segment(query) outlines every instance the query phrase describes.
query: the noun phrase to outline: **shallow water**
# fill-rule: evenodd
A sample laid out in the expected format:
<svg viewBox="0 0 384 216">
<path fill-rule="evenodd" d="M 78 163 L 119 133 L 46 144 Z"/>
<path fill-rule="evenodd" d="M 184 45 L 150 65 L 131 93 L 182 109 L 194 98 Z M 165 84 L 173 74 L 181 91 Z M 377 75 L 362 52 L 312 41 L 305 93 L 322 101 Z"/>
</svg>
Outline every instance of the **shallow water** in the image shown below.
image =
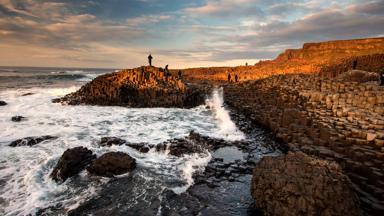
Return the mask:
<svg viewBox="0 0 384 216">
<path fill-rule="evenodd" d="M 120 107 L 82 106 L 67 106 L 51 103 L 51 99 L 63 96 L 78 89 L 80 85 L 73 85 L 72 81 L 70 86 L 60 88 L 54 87 L 42 88 L 38 87 L 10 89 L 6 88 L 0 91 L 0 100 L 5 100 L 9 104 L 0 108 L 0 215 L 24 215 L 30 213 L 34 213 L 37 209 L 61 204 L 65 210 L 73 208 L 96 194 L 110 179 L 89 176 L 84 170 L 79 176 L 70 179 L 59 185 L 50 179 L 49 175 L 61 155 L 66 149 L 81 146 L 87 147 L 99 156 L 104 153 L 111 151 L 121 151 L 129 154 L 136 159 L 138 164 L 137 175 L 144 179 L 159 181 L 161 186 L 169 188 L 179 193 L 185 191 L 193 182 L 192 175 L 196 170 L 204 168 L 211 158 L 210 153 L 189 155 L 181 158 L 176 158 L 165 153 L 153 152 L 143 154 L 127 146 L 99 147 L 97 143 L 101 137 L 114 136 L 122 138 L 134 143 L 141 142 L 157 144 L 173 138 L 179 138 L 187 136 L 191 130 L 207 136 L 229 140 L 240 140 L 245 138 L 243 133 L 239 131 L 231 120 L 227 111 L 223 108 L 222 91 L 216 90 L 206 104 L 192 109 L 176 109 L 154 108 L 137 109 Z M 41 136 L 51 135 L 60 137 L 55 140 L 49 140 L 32 147 L 7 147 L 11 141 L 28 136 Z M 143 185 L 132 198 L 147 195 L 148 191 Z M 16 115 L 26 116 L 26 120 L 19 122 L 11 122 L 11 117 Z M 33 93 L 32 95 L 21 96 L 25 93 Z"/>
</svg>

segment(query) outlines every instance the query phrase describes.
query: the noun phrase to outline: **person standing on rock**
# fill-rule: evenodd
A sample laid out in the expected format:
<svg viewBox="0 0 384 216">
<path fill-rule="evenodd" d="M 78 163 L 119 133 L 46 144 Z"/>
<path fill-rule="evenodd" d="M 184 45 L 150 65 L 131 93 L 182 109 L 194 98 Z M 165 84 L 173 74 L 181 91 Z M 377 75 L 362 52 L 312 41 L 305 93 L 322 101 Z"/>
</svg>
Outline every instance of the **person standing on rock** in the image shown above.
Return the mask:
<svg viewBox="0 0 384 216">
<path fill-rule="evenodd" d="M 153 56 L 152 58 L 151 54 L 149 54 L 148 59 L 149 65 L 152 66 L 152 62 Z"/>
<path fill-rule="evenodd" d="M 229 72 L 227 78 L 229 83 L 230 81 L 231 83 L 231 76 Z"/>
<path fill-rule="evenodd" d="M 178 78 L 181 79 L 182 79 L 182 71 L 180 69 L 178 72 Z"/>
</svg>

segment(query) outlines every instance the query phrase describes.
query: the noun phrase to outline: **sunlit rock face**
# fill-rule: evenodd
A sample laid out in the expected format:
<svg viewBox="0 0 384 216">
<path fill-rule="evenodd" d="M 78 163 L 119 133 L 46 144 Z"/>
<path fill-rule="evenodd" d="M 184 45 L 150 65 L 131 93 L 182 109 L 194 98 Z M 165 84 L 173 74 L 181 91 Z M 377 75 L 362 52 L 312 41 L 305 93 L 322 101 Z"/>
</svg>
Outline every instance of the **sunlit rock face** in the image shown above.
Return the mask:
<svg viewBox="0 0 384 216">
<path fill-rule="evenodd" d="M 233 67 L 219 67 L 186 69 L 183 73 L 187 78 L 192 79 L 227 80 L 230 73 L 231 75 L 231 81 L 234 82 L 234 74 L 238 75 L 238 80 L 241 81 L 265 78 L 275 74 L 317 73 L 321 72 L 325 76 L 335 76 L 341 73 L 352 69 L 356 69 L 375 72 L 384 67 L 384 38 L 365 38 L 367 39 L 342 40 L 312 43 L 305 43 L 302 48 L 296 49 L 287 49 L 274 60 L 266 60 L 258 62 L 254 65 Z"/>
<path fill-rule="evenodd" d="M 118 72 L 102 75 L 82 87 L 76 92 L 69 94 L 62 98 L 56 99 L 52 102 L 60 102 L 65 104 L 74 105 L 84 104 L 93 105 L 119 106 L 138 107 L 179 107 L 188 108 L 203 104 L 205 99 L 205 91 L 201 90 L 196 87 L 185 84 L 182 80 L 159 68 L 147 66 L 133 69 L 125 69 Z"/>
</svg>

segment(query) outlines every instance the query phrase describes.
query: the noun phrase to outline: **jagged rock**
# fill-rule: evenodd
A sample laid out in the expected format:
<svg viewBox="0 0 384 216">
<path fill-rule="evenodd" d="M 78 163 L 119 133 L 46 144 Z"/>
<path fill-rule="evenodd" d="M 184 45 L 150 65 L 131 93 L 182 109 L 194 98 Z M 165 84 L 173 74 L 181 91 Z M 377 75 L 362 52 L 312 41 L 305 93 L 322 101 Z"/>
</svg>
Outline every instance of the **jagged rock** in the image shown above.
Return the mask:
<svg viewBox="0 0 384 216">
<path fill-rule="evenodd" d="M 26 118 L 22 116 L 13 116 L 11 119 L 11 121 L 15 122 L 19 122 L 23 120 L 24 119 Z"/>
<path fill-rule="evenodd" d="M 0 106 L 4 106 L 8 104 L 4 101 L 1 101 L 0 99 Z"/>
<path fill-rule="evenodd" d="M 95 159 L 96 159 L 96 157 L 92 152 L 92 151 L 84 147 L 74 147 L 76 148 L 67 149 L 63 154 L 50 175 L 51 178 L 57 182 L 63 182 L 70 177 L 71 177 L 77 174 L 81 171 Z"/>
<path fill-rule="evenodd" d="M 133 107 L 181 107 L 188 108 L 203 104 L 205 99 L 205 91 L 199 88 L 193 86 L 187 85 L 181 80 L 173 76 L 169 76 L 160 68 L 152 67 L 148 66 L 139 68 L 122 70 L 118 72 L 103 75 L 98 77 L 85 85 L 78 91 L 67 95 L 62 98 L 52 100 L 52 102 L 59 102 L 71 105 L 85 104 L 96 105 L 113 105 Z"/>
<path fill-rule="evenodd" d="M 122 145 L 126 143 L 126 141 L 122 139 L 115 137 L 102 137 L 99 143 L 101 147 L 102 146 L 106 146 L 117 145 Z"/>
<path fill-rule="evenodd" d="M 203 153 L 213 148 L 213 140 L 200 135 L 200 134 L 196 133 L 192 131 L 189 135 L 188 137 L 180 139 L 173 139 L 160 144 L 156 145 L 156 151 L 168 151 L 169 154 L 175 156 L 179 157 L 185 154 L 202 153 Z"/>
<path fill-rule="evenodd" d="M 166 141 L 157 145 L 153 145 L 146 143 L 129 143 L 122 139 L 115 137 L 103 137 L 99 143 L 101 146 L 122 145 L 126 145 L 139 151 L 143 153 L 147 153 L 150 149 L 155 148 L 156 151 L 167 151 L 171 155 L 179 157 L 185 154 L 202 153 L 208 150 L 214 150 L 231 144 L 221 139 L 214 139 L 209 137 L 203 136 L 193 131 L 192 130 L 187 137 L 183 138 L 178 138 Z M 242 142 L 235 142 L 241 146 Z"/>
<path fill-rule="evenodd" d="M 87 168 L 88 172 L 95 175 L 108 177 L 112 177 L 116 175 L 120 175 L 131 171 L 136 168 L 136 160 L 127 154 L 122 152 L 110 152 L 105 154 L 93 161 Z"/>
<path fill-rule="evenodd" d="M 150 149 L 154 147 L 155 146 L 144 143 L 127 143 L 126 145 L 137 150 L 142 153 L 145 153 L 149 152 Z"/>
<path fill-rule="evenodd" d="M 316 159 L 300 152 L 290 152 L 286 155 L 275 157 L 264 157 L 254 168 L 252 181 L 251 192 L 257 207 L 264 210 L 265 215 L 290 215 L 294 216 L 301 215 L 360 215 L 359 203 L 356 196 L 352 191 L 351 184 L 348 178 L 337 164 L 323 160 Z"/>
<path fill-rule="evenodd" d="M 9 144 L 9 146 L 13 147 L 22 146 L 32 146 L 47 140 L 56 139 L 59 137 L 47 135 L 46 136 L 34 137 L 27 137 L 20 139 L 14 141 Z"/>
</svg>

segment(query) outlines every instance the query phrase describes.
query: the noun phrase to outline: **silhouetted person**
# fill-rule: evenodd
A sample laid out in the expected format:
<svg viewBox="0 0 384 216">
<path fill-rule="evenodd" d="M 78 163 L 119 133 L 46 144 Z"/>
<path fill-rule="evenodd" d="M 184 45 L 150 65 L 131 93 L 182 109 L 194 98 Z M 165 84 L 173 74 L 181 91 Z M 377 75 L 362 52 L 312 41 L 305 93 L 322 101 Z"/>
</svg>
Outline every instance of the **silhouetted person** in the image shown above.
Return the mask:
<svg viewBox="0 0 384 216">
<path fill-rule="evenodd" d="M 182 71 L 180 69 L 178 72 L 178 78 L 181 79 L 182 77 Z"/>
<path fill-rule="evenodd" d="M 383 72 L 380 77 L 380 86 L 384 86 L 384 72 Z"/>
<path fill-rule="evenodd" d="M 153 56 L 152 58 L 151 54 L 149 54 L 148 59 L 149 65 L 152 66 L 152 62 Z"/>
<path fill-rule="evenodd" d="M 248 66 L 248 63 L 246 62 L 245 66 Z"/>
<path fill-rule="evenodd" d="M 167 73 L 168 69 L 168 63 L 165 67 L 165 70 Z"/>
<path fill-rule="evenodd" d="M 354 60 L 353 63 L 353 70 L 355 70 L 357 66 L 357 60 Z"/>
<path fill-rule="evenodd" d="M 231 76 L 229 72 L 227 78 L 229 83 L 230 81 L 231 83 Z"/>
<path fill-rule="evenodd" d="M 238 76 L 239 75 L 235 74 L 235 82 L 238 82 Z"/>
</svg>

